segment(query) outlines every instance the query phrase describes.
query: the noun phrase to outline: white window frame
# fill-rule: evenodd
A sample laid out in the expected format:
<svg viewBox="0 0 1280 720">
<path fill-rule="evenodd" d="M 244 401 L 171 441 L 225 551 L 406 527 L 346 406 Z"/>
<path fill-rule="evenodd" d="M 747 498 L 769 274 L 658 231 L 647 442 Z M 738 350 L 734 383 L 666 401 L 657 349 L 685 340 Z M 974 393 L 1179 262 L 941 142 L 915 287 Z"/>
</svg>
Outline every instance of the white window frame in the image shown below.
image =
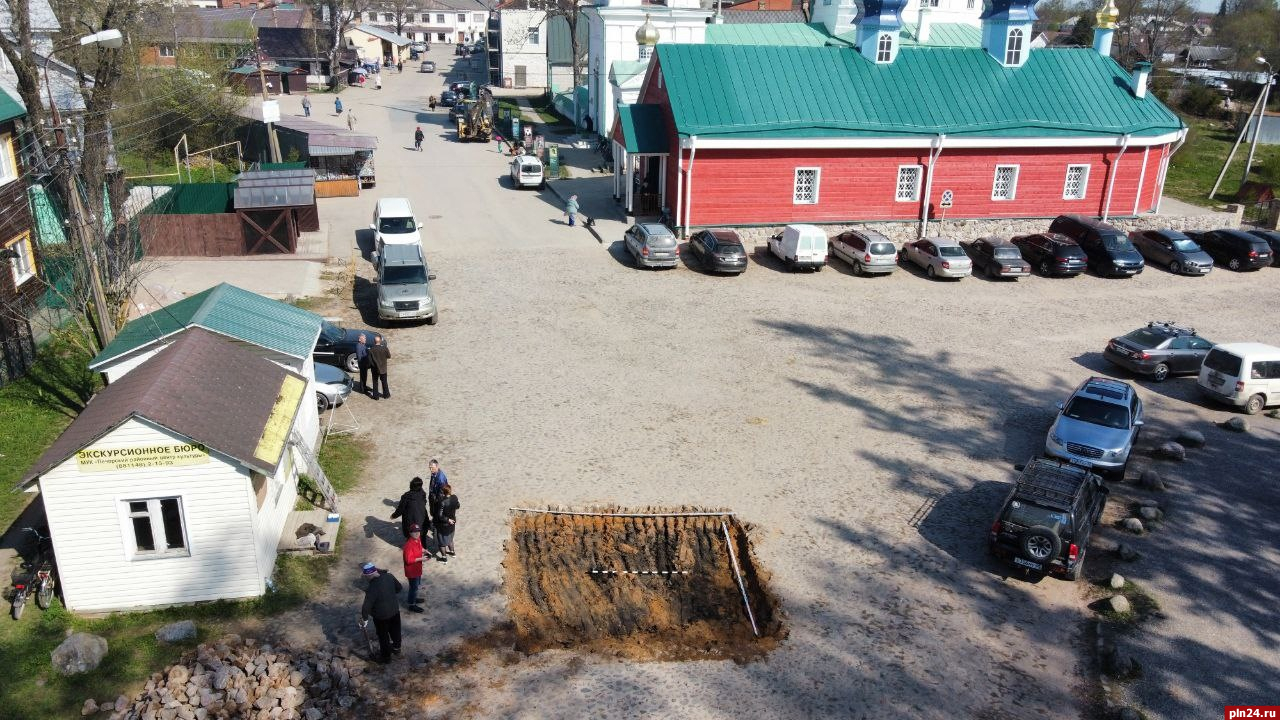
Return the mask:
<svg viewBox="0 0 1280 720">
<path fill-rule="evenodd" d="M 437 13 L 436 16 L 437 19 L 436 24 L 439 25 L 446 25 L 445 14 L 443 13 Z"/>
<path fill-rule="evenodd" d="M 0 187 L 16 180 L 20 177 L 12 133 L 0 134 Z"/>
<path fill-rule="evenodd" d="M 464 25 L 467 23 L 467 13 L 457 13 L 458 23 Z"/>
<path fill-rule="evenodd" d="M 994 171 L 991 200 L 996 201 L 1011 201 L 1016 199 L 1017 186 L 1020 173 L 1020 165 L 1014 164 L 997 164 Z M 1001 170 L 1011 169 L 1013 173 L 1011 181 L 1007 185 L 1008 191 L 1008 195 L 997 195 L 997 186 Z"/>
<path fill-rule="evenodd" d="M 923 165 L 917 164 L 910 164 L 906 165 L 899 165 L 895 185 L 895 202 L 918 202 L 920 198 L 921 181 L 923 176 Z M 902 192 L 903 173 L 907 170 L 915 170 L 915 178 L 914 183 L 910 197 L 903 197 Z"/>
<path fill-rule="evenodd" d="M 175 50 L 173 46 L 164 44 L 158 45 L 158 56 L 162 58 L 171 58 L 175 56 Z"/>
<path fill-rule="evenodd" d="M 185 516 L 185 499 L 180 493 L 162 493 L 147 497 L 121 496 L 117 498 L 117 504 L 126 561 L 140 561 L 188 557 L 192 555 L 191 543 Z M 148 506 L 146 516 L 150 521 L 153 541 L 158 545 L 155 551 L 142 551 L 138 549 L 133 529 L 133 519 L 140 516 L 131 510 L 130 504 L 135 502 L 146 502 Z M 162 512 L 160 503 L 164 500 L 176 500 L 184 547 L 168 548 L 166 544 Z"/>
<path fill-rule="evenodd" d="M 529 30 L 527 38 L 527 43 L 535 46 L 540 45 L 540 27 L 534 27 Z"/>
<path fill-rule="evenodd" d="M 1008 66 L 1020 65 L 1025 51 L 1024 45 L 1025 41 L 1024 33 L 1021 28 L 1016 27 L 1009 30 L 1006 37 L 1006 50 L 1005 65 Z"/>
<path fill-rule="evenodd" d="M 483 24 L 485 21 L 485 15 L 481 13 L 473 13 L 472 16 L 473 20 L 471 21 L 476 24 Z"/>
<path fill-rule="evenodd" d="M 388 23 L 393 23 L 395 17 L 394 13 L 383 12 L 382 14 L 383 22 Z"/>
<path fill-rule="evenodd" d="M 795 167 L 793 177 L 793 204 L 815 205 L 819 203 L 819 195 L 821 172 L 821 167 Z M 800 181 L 801 173 L 813 172 L 813 177 L 811 199 L 800 199 Z"/>
<path fill-rule="evenodd" d="M 893 36 L 889 33 L 881 33 L 877 39 L 876 63 L 887 63 L 892 61 L 893 55 Z"/>
<path fill-rule="evenodd" d="M 17 236 L 4 245 L 5 250 L 12 249 L 17 253 L 18 257 L 9 260 L 14 286 L 16 288 L 34 277 L 36 267 L 33 247 L 29 230 Z"/>
<path fill-rule="evenodd" d="M 1068 164 L 1064 180 L 1063 195 L 1063 200 L 1081 200 L 1085 199 L 1087 195 L 1088 183 L 1090 172 L 1090 164 Z M 1068 194 L 1071 181 L 1071 175 L 1073 170 L 1078 170 L 1082 171 L 1079 181 L 1077 194 Z"/>
</svg>

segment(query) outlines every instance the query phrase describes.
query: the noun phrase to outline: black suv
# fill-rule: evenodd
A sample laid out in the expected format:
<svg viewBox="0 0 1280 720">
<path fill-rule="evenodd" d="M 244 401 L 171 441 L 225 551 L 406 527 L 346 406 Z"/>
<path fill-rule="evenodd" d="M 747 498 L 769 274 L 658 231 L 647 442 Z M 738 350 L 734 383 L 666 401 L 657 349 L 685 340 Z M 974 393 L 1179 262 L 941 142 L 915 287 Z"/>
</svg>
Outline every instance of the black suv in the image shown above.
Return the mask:
<svg viewBox="0 0 1280 720">
<path fill-rule="evenodd" d="M 1075 580 L 1081 576 L 1089 536 L 1102 514 L 1109 492 L 1100 477 L 1083 467 L 1056 460 L 1036 458 L 1029 461 L 999 510 L 989 535 L 989 550 L 997 556 L 1011 558 L 1014 565 L 1043 574 L 1052 574 Z"/>
<path fill-rule="evenodd" d="M 1201 232 L 1188 232 L 1187 235 L 1197 242 L 1215 261 L 1234 271 L 1255 270 L 1271 264 L 1272 256 L 1270 245 L 1264 239 L 1239 230 L 1224 229 Z"/>
<path fill-rule="evenodd" d="M 1135 330 L 1123 336 L 1110 339 L 1103 356 L 1109 361 L 1135 373 L 1147 375 L 1157 382 L 1163 381 L 1171 374 L 1198 374 L 1205 357 L 1214 346 L 1212 342 L 1198 336 L 1195 329 L 1168 322 L 1150 322 L 1146 327 Z"/>
<path fill-rule="evenodd" d="M 1270 230 L 1249 230 L 1249 234 L 1262 239 L 1266 241 L 1271 250 L 1272 256 L 1272 264 L 1280 267 L 1280 231 Z"/>
<path fill-rule="evenodd" d="M 1023 258 L 1043 275 L 1075 276 L 1085 271 L 1087 264 L 1086 255 L 1075 241 L 1065 236 L 1055 233 L 1042 233 L 1038 234 L 1014 237 L 1010 240 L 1020 251 Z"/>
<path fill-rule="evenodd" d="M 1129 277 L 1141 273 L 1145 264 L 1144 259 L 1123 231 L 1098 220 L 1078 215 L 1061 215 L 1051 223 L 1050 232 L 1062 234 L 1076 241 L 1088 256 L 1088 264 L 1100 275 L 1116 277 Z"/>
</svg>

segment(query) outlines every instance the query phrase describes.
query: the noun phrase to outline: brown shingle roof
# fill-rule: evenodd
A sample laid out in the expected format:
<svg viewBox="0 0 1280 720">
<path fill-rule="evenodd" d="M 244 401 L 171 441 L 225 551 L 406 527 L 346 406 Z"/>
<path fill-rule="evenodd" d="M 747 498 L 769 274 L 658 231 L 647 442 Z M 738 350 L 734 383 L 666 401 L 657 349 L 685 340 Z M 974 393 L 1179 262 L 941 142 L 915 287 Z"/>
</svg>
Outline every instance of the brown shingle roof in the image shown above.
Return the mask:
<svg viewBox="0 0 1280 720">
<path fill-rule="evenodd" d="M 193 327 L 180 334 L 173 343 L 95 395 L 72 423 L 24 476 L 18 487 L 26 487 L 43 474 L 101 438 L 132 417 L 143 418 L 229 456 L 265 474 L 274 474 L 283 455 L 284 443 L 263 442 L 265 432 L 271 430 L 269 421 L 278 403 L 282 414 L 292 428 L 305 393 L 283 391 L 287 385 L 296 389 L 298 380 L 305 386 L 306 379 L 202 328 Z M 297 380 L 288 384 L 289 376 Z"/>
</svg>

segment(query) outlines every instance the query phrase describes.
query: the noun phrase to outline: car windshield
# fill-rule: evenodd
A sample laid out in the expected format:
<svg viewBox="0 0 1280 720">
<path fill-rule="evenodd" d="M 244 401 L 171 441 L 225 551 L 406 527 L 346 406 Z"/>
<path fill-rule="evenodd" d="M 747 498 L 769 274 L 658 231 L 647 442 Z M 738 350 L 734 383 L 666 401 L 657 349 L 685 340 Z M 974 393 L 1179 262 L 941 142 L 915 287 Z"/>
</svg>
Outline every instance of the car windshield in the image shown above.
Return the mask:
<svg viewBox="0 0 1280 720">
<path fill-rule="evenodd" d="M 420 284 L 426 282 L 426 268 L 421 265 L 409 265 L 405 266 L 389 266 L 383 269 L 382 283 L 390 285 L 409 284 Z"/>
<path fill-rule="evenodd" d="M 326 341 L 333 343 L 341 341 L 345 335 L 345 330 L 341 327 L 327 321 L 322 323 L 322 335 Z"/>
<path fill-rule="evenodd" d="M 384 217 L 380 219 L 379 228 L 380 232 L 386 234 L 402 234 L 414 232 L 417 228 L 413 217 Z"/>
<path fill-rule="evenodd" d="M 1126 407 L 1086 397 L 1075 397 L 1066 407 L 1064 411 L 1065 416 L 1072 419 L 1118 429 L 1126 429 L 1129 425 L 1129 412 Z"/>
<path fill-rule="evenodd" d="M 1209 353 L 1204 361 L 1204 366 L 1223 374 L 1233 377 L 1238 377 L 1240 373 L 1242 365 L 1242 359 L 1238 356 L 1232 354 L 1224 350 L 1218 349 L 1214 349 Z"/>
<path fill-rule="evenodd" d="M 938 248 L 940 257 L 964 257 L 965 255 L 963 249 L 958 246 L 939 246 Z"/>
<path fill-rule="evenodd" d="M 998 246 L 993 249 L 993 256 L 998 259 L 1009 259 L 1014 260 L 1021 259 L 1020 253 L 1016 247 Z"/>
<path fill-rule="evenodd" d="M 1125 335 L 1124 339 L 1128 342 L 1140 348 L 1147 349 L 1157 347 L 1165 340 L 1167 336 L 1144 328 L 1136 330 Z"/>
<path fill-rule="evenodd" d="M 1133 251 L 1134 247 L 1131 242 L 1127 237 L 1119 236 L 1108 236 L 1103 238 L 1104 246 L 1108 251 L 1115 252 L 1122 252 Z"/>
<path fill-rule="evenodd" d="M 870 245 L 870 250 L 871 254 L 880 255 L 891 255 L 896 253 L 896 248 L 892 243 L 884 242 L 875 242 Z"/>
<path fill-rule="evenodd" d="M 539 165 L 529 164 L 525 164 L 521 166 L 521 172 L 525 174 L 537 174 L 541 173 L 541 168 Z"/>
<path fill-rule="evenodd" d="M 1182 252 L 1200 252 L 1201 250 L 1200 246 L 1194 241 L 1188 238 L 1175 238 L 1171 240 L 1173 248 Z"/>
<path fill-rule="evenodd" d="M 1070 531 L 1069 517 L 1067 513 L 1031 505 L 1021 501 L 1013 500 L 1009 505 L 1006 521 L 1026 527 L 1043 526 L 1059 531 L 1064 530 Z"/>
</svg>

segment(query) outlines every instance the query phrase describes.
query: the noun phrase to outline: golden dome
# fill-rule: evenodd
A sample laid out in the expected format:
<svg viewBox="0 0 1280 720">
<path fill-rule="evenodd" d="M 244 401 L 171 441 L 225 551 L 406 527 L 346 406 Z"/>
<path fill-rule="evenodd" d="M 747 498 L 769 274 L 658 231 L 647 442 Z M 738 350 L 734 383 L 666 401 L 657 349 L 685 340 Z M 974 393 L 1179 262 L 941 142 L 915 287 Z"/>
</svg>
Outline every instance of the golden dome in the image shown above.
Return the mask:
<svg viewBox="0 0 1280 720">
<path fill-rule="evenodd" d="M 1108 0 L 1107 4 L 1096 14 L 1096 28 L 1105 29 L 1116 29 L 1119 15 L 1119 11 L 1115 4 L 1114 0 Z"/>
<path fill-rule="evenodd" d="M 657 44 L 659 40 L 659 34 L 656 28 L 650 21 L 650 16 L 646 14 L 644 23 L 636 32 L 635 37 L 638 44 L 644 46 L 653 46 Z"/>
</svg>

